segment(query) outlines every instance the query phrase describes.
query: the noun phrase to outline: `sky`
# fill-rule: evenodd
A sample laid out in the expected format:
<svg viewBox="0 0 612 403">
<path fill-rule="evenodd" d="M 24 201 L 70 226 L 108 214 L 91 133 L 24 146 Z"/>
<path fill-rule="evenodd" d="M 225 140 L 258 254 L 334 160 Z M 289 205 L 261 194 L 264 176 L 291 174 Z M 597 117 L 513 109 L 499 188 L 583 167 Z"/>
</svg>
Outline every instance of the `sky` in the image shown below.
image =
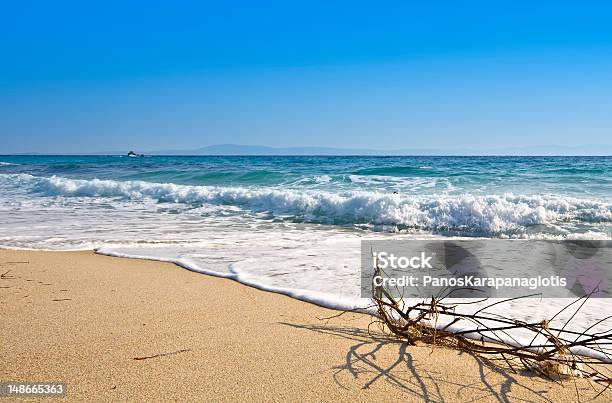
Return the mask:
<svg viewBox="0 0 612 403">
<path fill-rule="evenodd" d="M 612 143 L 612 2 L 519 1 L 377 2 L 328 0 L 301 2 L 205 2 L 110 1 L 98 2 L 6 2 L 0 15 L 0 154 L 25 152 L 72 153 L 135 149 L 139 150 L 192 149 L 214 144 L 247 144 L 280 147 L 309 146 L 382 149 L 455 148 L 484 149 L 549 145 L 570 146 Z"/>
</svg>

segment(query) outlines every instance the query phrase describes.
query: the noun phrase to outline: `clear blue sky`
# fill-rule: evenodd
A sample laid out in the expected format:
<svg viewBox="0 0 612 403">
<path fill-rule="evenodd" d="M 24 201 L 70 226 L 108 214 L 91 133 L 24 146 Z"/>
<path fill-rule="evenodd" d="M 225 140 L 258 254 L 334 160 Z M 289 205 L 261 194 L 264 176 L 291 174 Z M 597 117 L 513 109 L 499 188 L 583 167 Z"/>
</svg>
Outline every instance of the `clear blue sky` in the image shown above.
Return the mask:
<svg viewBox="0 0 612 403">
<path fill-rule="evenodd" d="M 302 2 L 155 2 L 106 1 L 93 5 L 88 2 L 4 2 L 0 16 L 0 152 L 85 152 L 107 150 L 189 149 L 217 143 L 258 144 L 272 146 L 312 146 L 390 148 L 466 147 L 487 148 L 555 144 L 559 145 L 612 144 L 612 7 L 610 2 L 556 1 L 407 2 L 316 1 Z"/>
</svg>

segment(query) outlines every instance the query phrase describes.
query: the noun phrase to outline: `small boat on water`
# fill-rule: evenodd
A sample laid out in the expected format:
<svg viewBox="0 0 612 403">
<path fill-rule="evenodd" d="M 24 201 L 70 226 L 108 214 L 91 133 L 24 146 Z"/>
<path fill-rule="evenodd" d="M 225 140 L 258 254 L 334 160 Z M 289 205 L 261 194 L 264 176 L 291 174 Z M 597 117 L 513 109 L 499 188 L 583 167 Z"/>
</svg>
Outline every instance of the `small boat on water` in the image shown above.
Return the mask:
<svg viewBox="0 0 612 403">
<path fill-rule="evenodd" d="M 137 154 L 137 153 L 133 151 L 129 151 L 127 155 L 129 157 L 144 157 L 144 154 Z"/>
</svg>

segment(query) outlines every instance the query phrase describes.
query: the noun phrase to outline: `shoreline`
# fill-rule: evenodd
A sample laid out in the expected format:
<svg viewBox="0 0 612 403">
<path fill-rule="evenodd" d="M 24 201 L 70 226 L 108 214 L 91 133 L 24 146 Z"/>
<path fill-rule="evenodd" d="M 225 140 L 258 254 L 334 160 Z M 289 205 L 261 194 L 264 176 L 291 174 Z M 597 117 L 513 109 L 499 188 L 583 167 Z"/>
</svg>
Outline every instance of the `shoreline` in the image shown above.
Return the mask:
<svg viewBox="0 0 612 403">
<path fill-rule="evenodd" d="M 7 381 L 63 381 L 68 384 L 68 399 L 199 399 L 234 400 L 247 397 L 273 399 L 396 401 L 425 399 L 439 401 L 526 399 L 532 401 L 575 401 L 576 393 L 573 380 L 564 382 L 564 386 L 527 374 L 504 371 L 466 353 L 439 346 L 410 346 L 385 338 L 378 331 L 368 335 L 369 315 L 351 313 L 327 320 L 316 319 L 337 315 L 337 311 L 219 277 L 201 274 L 168 262 L 112 257 L 88 251 L 66 252 L 0 249 L 0 273 L 8 273 L 0 281 L 0 302 L 3 311 L 2 354 L 8 360 L 0 367 L 0 379 Z M 576 380 L 584 399 L 594 394 L 585 380 Z M 598 397 L 604 402 L 608 395 Z"/>
</svg>

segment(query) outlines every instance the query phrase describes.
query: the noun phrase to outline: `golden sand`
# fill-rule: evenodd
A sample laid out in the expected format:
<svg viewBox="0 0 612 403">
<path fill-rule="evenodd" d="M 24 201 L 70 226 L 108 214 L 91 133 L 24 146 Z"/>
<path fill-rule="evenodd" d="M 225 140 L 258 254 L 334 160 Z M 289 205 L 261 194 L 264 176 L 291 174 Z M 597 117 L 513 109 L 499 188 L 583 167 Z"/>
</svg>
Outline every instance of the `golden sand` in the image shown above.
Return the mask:
<svg viewBox="0 0 612 403">
<path fill-rule="evenodd" d="M 0 381 L 66 381 L 69 400 L 179 400 L 368 401 L 576 401 L 576 387 L 585 400 L 595 394 L 585 380 L 568 381 L 560 385 L 526 373 L 517 374 L 494 367 L 468 354 L 440 347 L 412 346 L 368 334 L 369 316 L 351 314 L 328 320 L 318 320 L 337 312 L 272 293 L 264 292 L 227 280 L 194 273 L 169 263 L 107 257 L 88 252 L 41 252 L 0 250 L 0 292 L 1 327 L 0 336 Z M 605 393 L 598 400 L 609 401 L 610 395 Z"/>
</svg>

